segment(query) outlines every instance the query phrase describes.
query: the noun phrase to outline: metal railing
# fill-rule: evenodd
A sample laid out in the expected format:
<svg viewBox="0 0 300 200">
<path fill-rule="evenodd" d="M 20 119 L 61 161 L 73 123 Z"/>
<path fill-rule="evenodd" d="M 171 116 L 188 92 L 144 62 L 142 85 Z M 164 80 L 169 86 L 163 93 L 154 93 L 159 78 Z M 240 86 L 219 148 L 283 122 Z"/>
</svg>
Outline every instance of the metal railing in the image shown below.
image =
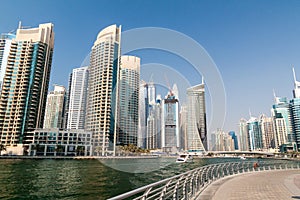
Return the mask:
<svg viewBox="0 0 300 200">
<path fill-rule="evenodd" d="M 210 184 L 214 181 L 227 176 L 249 172 L 272 170 L 279 170 L 298 169 L 300 168 L 299 163 L 294 162 L 282 161 L 278 162 L 274 161 L 262 161 L 258 162 L 250 161 L 242 162 L 233 162 L 213 164 L 204 166 L 157 182 L 144 186 L 128 192 L 109 199 L 110 200 L 128 199 L 141 200 L 153 200 L 158 199 L 163 200 L 167 199 L 180 200 L 194 199 Z"/>
</svg>

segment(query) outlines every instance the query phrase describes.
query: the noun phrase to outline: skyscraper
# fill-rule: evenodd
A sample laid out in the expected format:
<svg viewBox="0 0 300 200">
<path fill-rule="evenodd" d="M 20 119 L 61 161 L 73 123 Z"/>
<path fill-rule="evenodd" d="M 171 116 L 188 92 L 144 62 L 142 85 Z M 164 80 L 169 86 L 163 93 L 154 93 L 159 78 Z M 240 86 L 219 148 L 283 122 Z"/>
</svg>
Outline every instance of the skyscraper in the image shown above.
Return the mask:
<svg viewBox="0 0 300 200">
<path fill-rule="evenodd" d="M 150 107 L 151 105 L 155 105 L 156 103 L 156 91 L 155 86 L 153 82 L 149 82 L 148 85 L 148 99 Z"/>
<path fill-rule="evenodd" d="M 259 119 L 260 128 L 262 136 L 263 148 L 265 150 L 274 149 L 276 146 L 276 136 L 273 123 L 273 119 L 270 117 L 265 116 L 264 114 L 260 116 Z"/>
<path fill-rule="evenodd" d="M 140 82 L 139 95 L 139 113 L 138 132 L 138 147 L 145 148 L 146 148 L 146 140 L 147 124 L 147 120 L 149 112 L 148 110 L 149 106 L 148 89 L 148 84 L 144 81 L 143 80 Z"/>
<path fill-rule="evenodd" d="M 166 97 L 162 102 L 162 111 L 161 116 L 162 120 L 161 131 L 162 141 L 162 145 L 163 151 L 168 152 L 172 152 L 177 151 L 180 147 L 180 140 L 179 113 L 179 104 L 178 97 L 175 97 L 171 90 Z"/>
<path fill-rule="evenodd" d="M 180 114 L 180 128 L 181 144 L 181 148 L 185 150 L 187 150 L 188 144 L 188 142 L 187 137 L 188 139 L 187 132 L 188 116 L 187 107 L 186 105 L 182 105 L 181 107 Z"/>
<path fill-rule="evenodd" d="M 44 124 L 43 128 L 62 128 L 63 123 L 64 109 L 66 97 L 66 90 L 64 86 L 54 85 L 54 90 L 49 93 L 47 97 L 46 109 L 45 114 L 44 120 Z"/>
<path fill-rule="evenodd" d="M 259 121 L 254 117 L 249 117 L 251 118 L 247 121 L 248 131 L 248 135 L 249 149 L 250 151 L 261 150 L 263 149 L 263 143 L 262 136 L 259 124 Z"/>
<path fill-rule="evenodd" d="M 118 105 L 118 83 L 120 66 L 119 66 L 121 31 L 121 26 L 112 25 L 100 31 L 94 44 L 91 51 L 89 79 L 88 84 L 88 96 L 87 105 L 86 126 L 87 130 L 93 132 L 94 152 L 98 155 L 105 155 L 108 153 L 114 153 L 116 142 L 117 111 Z"/>
<path fill-rule="evenodd" d="M 7 65 L 7 61 L 10 50 L 11 45 L 12 41 L 15 37 L 15 35 L 13 34 L 1 34 L 0 39 L 0 93 L 1 91 L 1 90 L 5 73 Z"/>
<path fill-rule="evenodd" d="M 205 94 L 205 87 L 204 83 L 191 87 L 187 89 L 188 101 L 188 123 L 187 128 L 188 142 L 188 149 L 189 151 L 202 152 L 207 150 L 207 140 L 206 117 Z"/>
<path fill-rule="evenodd" d="M 292 71 L 293 69 L 294 84 L 293 97 L 296 98 L 300 98 L 300 83 L 298 80 L 297 82 L 295 71 L 293 67 Z"/>
<path fill-rule="evenodd" d="M 249 151 L 249 147 L 248 134 L 248 127 L 247 122 L 243 117 L 241 120 L 240 118 L 239 127 L 239 149 L 242 151 Z"/>
<path fill-rule="evenodd" d="M 86 104 L 87 97 L 88 79 L 88 66 L 77 68 L 76 68 L 72 70 L 72 72 L 70 76 L 68 98 L 67 123 L 67 129 L 84 129 L 85 122 Z"/>
<path fill-rule="evenodd" d="M 18 144 L 22 144 L 27 132 L 32 131 L 36 128 L 41 128 L 43 125 L 46 100 L 48 89 L 49 79 L 51 68 L 54 40 L 53 24 L 49 23 L 44 24 L 40 24 L 38 28 L 23 29 L 20 27 L 17 31 L 15 39 L 12 39 L 11 45 L 8 57 L 7 65 L 0 100 L 0 124 L 1 142 L 6 145 L 15 146 Z"/>
<path fill-rule="evenodd" d="M 275 102 L 275 103 L 272 107 L 271 111 L 271 115 L 273 119 L 274 126 L 276 137 L 275 145 L 278 147 L 284 144 L 295 141 L 294 135 L 292 131 L 291 116 L 290 105 L 287 99 L 287 98 L 276 97 L 274 94 Z"/>
<path fill-rule="evenodd" d="M 295 141 L 297 145 L 298 151 L 300 148 L 300 98 L 295 98 L 290 101 L 291 116 L 292 130 L 295 135 Z"/>
<path fill-rule="evenodd" d="M 151 109 L 150 109 L 148 118 L 147 119 L 147 127 L 146 144 L 146 148 L 149 149 L 154 149 L 161 148 L 161 101 L 162 103 L 161 97 L 159 94 L 156 99 L 156 103 L 155 105 L 151 105 Z"/>
<path fill-rule="evenodd" d="M 138 113 L 139 93 L 140 71 L 140 58 L 133 56 L 121 56 L 121 63 L 120 67 L 121 73 L 120 72 L 119 94 L 119 106 L 117 142 L 118 144 L 125 145 L 132 144 L 137 145 L 138 129 L 139 111 Z"/>
<path fill-rule="evenodd" d="M 63 123 L 64 109 L 66 97 L 66 91 L 64 86 L 54 85 L 54 90 L 49 93 L 47 97 L 46 109 L 45 112 L 44 123 L 43 127 L 44 129 L 49 128 L 62 128 Z"/>
</svg>

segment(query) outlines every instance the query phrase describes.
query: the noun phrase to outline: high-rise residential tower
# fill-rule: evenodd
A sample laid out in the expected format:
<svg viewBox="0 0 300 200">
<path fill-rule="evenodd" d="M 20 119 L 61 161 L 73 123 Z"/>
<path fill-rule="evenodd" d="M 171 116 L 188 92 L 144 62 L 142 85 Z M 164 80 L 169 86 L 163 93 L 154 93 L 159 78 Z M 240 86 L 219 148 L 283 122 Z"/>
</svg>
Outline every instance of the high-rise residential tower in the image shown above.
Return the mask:
<svg viewBox="0 0 300 200">
<path fill-rule="evenodd" d="M 260 128 L 258 119 L 254 117 L 249 117 L 251 118 L 247 121 L 248 133 L 249 150 L 251 151 L 262 150 L 263 148 L 263 141 L 262 134 Z"/>
<path fill-rule="evenodd" d="M 138 147 L 145 148 L 146 148 L 146 141 L 147 124 L 147 120 L 149 113 L 149 109 L 148 111 L 149 106 L 148 89 L 148 84 L 144 81 L 143 80 L 140 82 L 139 93 L 139 113 L 138 132 Z"/>
<path fill-rule="evenodd" d="M 286 97 L 284 98 L 280 97 L 276 97 L 274 94 L 275 102 L 275 103 L 272 107 L 271 111 L 271 115 L 273 119 L 274 126 L 276 139 L 275 142 L 276 147 L 280 147 L 281 145 L 286 144 L 291 142 L 295 142 L 294 133 L 293 135 L 292 129 L 291 118 L 291 114 L 290 105 Z"/>
<path fill-rule="evenodd" d="M 15 37 L 15 35 L 13 34 L 1 34 L 0 39 L 0 93 L 1 91 L 1 90 L 5 73 L 7 65 L 7 61 L 10 50 L 11 45 L 12 41 Z"/>
<path fill-rule="evenodd" d="M 160 95 L 157 95 L 156 102 L 156 104 L 155 105 L 151 105 L 151 109 L 150 109 L 148 118 L 147 119 L 147 127 L 146 144 L 146 148 L 149 149 L 154 149 L 161 148 L 161 104 L 162 100 Z"/>
<path fill-rule="evenodd" d="M 162 102 L 161 123 L 161 138 L 162 136 L 161 144 L 164 152 L 173 152 L 179 150 L 180 146 L 180 137 L 179 116 L 179 104 L 178 97 L 175 97 L 171 90 L 166 97 Z"/>
<path fill-rule="evenodd" d="M 147 87 L 148 89 L 148 99 L 150 107 L 151 105 L 155 105 L 156 103 L 156 91 L 155 84 L 153 82 L 149 82 Z"/>
<path fill-rule="evenodd" d="M 115 152 L 116 138 L 118 102 L 118 88 L 119 72 L 120 68 L 119 64 L 121 35 L 121 26 L 112 25 L 100 31 L 94 44 L 91 51 L 89 76 L 88 87 L 87 112 L 86 119 L 86 130 L 93 132 L 93 142 L 95 154 L 100 155 L 112 154 Z"/>
<path fill-rule="evenodd" d="M 63 119 L 65 108 L 64 110 L 65 105 L 66 95 L 66 90 L 64 86 L 54 85 L 54 90 L 49 93 L 47 97 L 46 109 L 45 112 L 44 123 L 43 127 L 44 129 L 51 128 L 63 128 Z"/>
<path fill-rule="evenodd" d="M 248 134 L 248 129 L 247 120 L 243 118 L 241 120 L 240 118 L 239 125 L 239 149 L 242 151 L 249 151 L 249 147 Z"/>
<path fill-rule="evenodd" d="M 70 76 L 69 84 L 68 99 L 67 120 L 67 129 L 84 129 L 85 122 L 86 104 L 87 97 L 88 79 L 88 66 L 77 68 L 76 68 L 72 70 L 72 72 Z"/>
<path fill-rule="evenodd" d="M 265 116 L 264 114 L 259 117 L 259 121 L 261 133 L 262 135 L 263 149 L 269 151 L 267 150 L 274 149 L 276 146 L 276 136 L 274 128 L 273 119 L 270 117 Z"/>
<path fill-rule="evenodd" d="M 51 67 L 54 42 L 53 24 L 49 23 L 44 24 L 40 24 L 38 28 L 24 29 L 20 27 L 17 31 L 16 38 L 12 40 L 7 62 L 6 70 L 3 82 L 2 92 L 0 98 L 0 123 L 1 143 L 6 145 L 15 146 L 18 144 L 22 144 L 27 132 L 32 131 L 36 128 L 41 128 L 43 125 L 47 94 Z"/>
<path fill-rule="evenodd" d="M 191 87 L 187 89 L 188 103 L 188 114 L 187 129 L 188 151 L 193 152 L 203 152 L 207 150 L 207 138 L 206 117 L 205 94 L 205 87 L 204 83 Z"/>
<path fill-rule="evenodd" d="M 139 112 L 138 108 L 139 104 L 139 93 L 140 71 L 140 58 L 133 56 L 122 56 L 121 59 L 120 70 L 119 95 L 119 102 L 118 121 L 117 140 L 117 144 L 124 145 L 132 144 L 137 146 L 138 140 L 138 128 Z"/>
</svg>

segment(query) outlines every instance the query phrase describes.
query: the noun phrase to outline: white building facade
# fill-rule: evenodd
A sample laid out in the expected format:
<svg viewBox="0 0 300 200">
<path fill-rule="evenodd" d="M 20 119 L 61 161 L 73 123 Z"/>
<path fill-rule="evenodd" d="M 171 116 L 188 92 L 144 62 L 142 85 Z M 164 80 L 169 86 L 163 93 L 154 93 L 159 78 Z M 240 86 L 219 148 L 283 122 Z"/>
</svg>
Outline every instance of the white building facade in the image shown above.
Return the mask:
<svg viewBox="0 0 300 200">
<path fill-rule="evenodd" d="M 72 79 L 68 82 L 70 83 L 68 95 L 68 100 L 67 121 L 67 129 L 84 129 L 85 124 L 86 102 L 87 98 L 88 80 L 88 66 L 84 66 L 86 67 L 82 67 L 74 69 L 73 70 L 71 76 L 70 74 L 70 79 Z"/>
</svg>

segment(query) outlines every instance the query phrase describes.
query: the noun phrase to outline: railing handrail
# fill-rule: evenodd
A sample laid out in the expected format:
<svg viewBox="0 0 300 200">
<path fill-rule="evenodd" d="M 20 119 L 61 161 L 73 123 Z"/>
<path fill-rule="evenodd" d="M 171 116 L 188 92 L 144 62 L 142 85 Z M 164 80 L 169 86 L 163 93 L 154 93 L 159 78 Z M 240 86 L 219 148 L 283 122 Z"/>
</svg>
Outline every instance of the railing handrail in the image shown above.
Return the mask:
<svg viewBox="0 0 300 200">
<path fill-rule="evenodd" d="M 188 199 L 194 195 L 198 194 L 203 191 L 204 188 L 212 182 L 218 179 L 223 177 L 241 173 L 252 172 L 264 170 L 271 170 L 290 169 L 294 169 L 294 162 L 289 164 L 291 164 L 291 168 L 288 167 L 288 163 L 274 162 L 258 161 L 259 166 L 254 166 L 255 161 L 244 161 L 240 162 L 231 162 L 219 163 L 202 166 L 174 176 L 169 178 L 164 179 L 160 181 L 146 185 L 128 192 L 122 194 L 108 199 L 111 200 L 118 200 L 128 198 L 138 194 L 143 193 L 141 196 L 135 199 L 147 199 L 147 195 L 151 192 L 162 191 L 156 195 L 172 194 L 172 192 L 175 197 L 179 191 L 184 197 L 184 199 Z M 168 185 L 172 183 L 176 185 L 173 188 L 174 190 L 167 191 Z M 299 168 L 299 163 L 297 163 L 297 167 Z M 180 184 L 182 180 L 185 183 Z M 151 190 L 156 187 L 160 187 L 153 190 Z M 280 164 L 279 168 L 275 167 Z M 193 188 L 201 186 L 203 187 L 197 188 Z M 273 168 L 270 167 L 272 164 Z M 186 185 L 190 184 L 189 187 Z M 283 163 L 285 165 L 282 167 Z M 185 182 L 188 181 L 188 184 Z M 242 172 L 240 171 L 242 168 Z"/>
</svg>

